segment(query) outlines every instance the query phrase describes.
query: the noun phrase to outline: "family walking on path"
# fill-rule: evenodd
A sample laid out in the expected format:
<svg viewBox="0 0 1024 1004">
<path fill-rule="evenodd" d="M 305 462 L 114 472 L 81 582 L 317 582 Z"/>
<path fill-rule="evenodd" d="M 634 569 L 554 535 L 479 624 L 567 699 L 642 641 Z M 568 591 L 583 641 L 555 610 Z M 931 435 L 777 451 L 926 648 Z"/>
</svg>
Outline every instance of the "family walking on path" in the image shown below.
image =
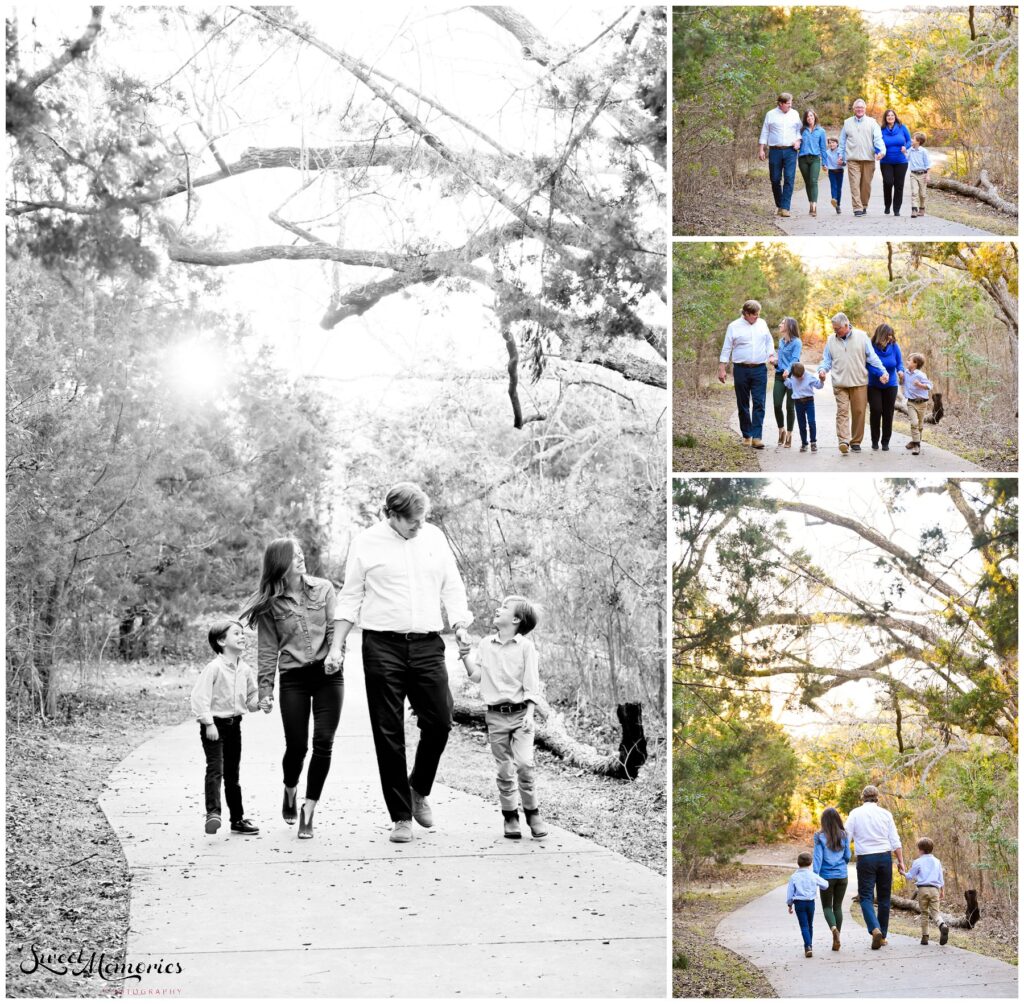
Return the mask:
<svg viewBox="0 0 1024 1004">
<path fill-rule="evenodd" d="M 921 914 L 921 945 L 929 945 L 929 920 L 937 926 L 941 945 L 947 945 L 949 929 L 939 912 L 944 880 L 941 862 L 932 854 L 933 842 L 925 836 L 916 841 L 920 854 L 909 870 L 905 869 L 901 841 L 891 812 L 878 805 L 879 791 L 873 784 L 862 790 L 862 804 L 851 811 L 844 827 L 839 811 L 829 806 L 822 812 L 820 830 L 815 833 L 813 851 L 798 854 L 798 868 L 789 881 L 786 900 L 790 914 L 795 913 L 799 922 L 805 957 L 813 957 L 813 924 L 816 896 L 820 893 L 822 909 L 832 936 L 831 951 L 841 950 L 842 902 L 848 883 L 848 866 L 852 850 L 856 851 L 857 900 L 874 950 L 887 946 L 892 887 L 892 860 L 895 855 L 899 873 L 915 883 Z"/>
<path fill-rule="evenodd" d="M 883 183 L 884 214 L 899 217 L 903 206 L 906 179 L 909 171 L 911 179 L 911 219 L 925 216 L 928 173 L 932 165 L 924 133 L 909 131 L 892 108 L 885 110 L 881 126 L 867 114 L 866 102 L 858 97 L 838 134 L 827 135 L 813 108 L 807 108 L 802 117 L 793 107 L 793 96 L 786 91 L 777 96 L 777 107 L 769 110 L 765 116 L 759 139 L 759 159 L 768 161 L 770 181 L 777 217 L 790 217 L 797 166 L 804 183 L 811 217 L 816 217 L 820 176 L 823 170 L 827 171 L 831 194 L 831 204 L 836 214 L 841 214 L 844 173 L 848 176 L 853 217 L 865 217 L 870 202 L 876 163 L 880 166 Z"/>
<path fill-rule="evenodd" d="M 830 374 L 836 409 L 835 422 L 839 454 L 860 453 L 868 414 L 871 450 L 889 451 L 900 384 L 904 391 L 911 424 L 911 439 L 906 445 L 914 457 L 920 455 L 932 384 L 924 372 L 924 355 L 914 352 L 905 361 L 891 325 L 879 324 L 870 339 L 864 331 L 853 327 L 845 313 L 838 313 L 831 318 L 833 334 L 827 339 L 821 361 L 815 370 L 801 360 L 802 346 L 798 321 L 787 316 L 778 324 L 779 342 L 777 351 L 768 324 L 760 317 L 761 305 L 757 300 L 747 300 L 741 308 L 741 316 L 728 325 L 719 358 L 718 380 L 725 384 L 729 362 L 733 364 L 733 377 L 740 431 L 744 445 L 760 451 L 765 448 L 763 432 L 769 367 L 773 369 L 773 401 L 779 448 L 791 448 L 794 420 L 799 425 L 800 452 L 818 451 L 814 396 Z"/>
<path fill-rule="evenodd" d="M 357 623 L 361 629 L 362 653 L 373 738 L 384 801 L 393 824 L 390 841 L 402 844 L 413 840 L 413 820 L 428 830 L 435 822 L 428 799 L 452 725 L 453 704 L 446 665 L 441 606 L 445 608 L 462 656 L 487 703 L 488 738 L 497 764 L 497 782 L 506 838 L 520 839 L 520 797 L 532 838 L 547 836 L 534 784 L 534 709 L 540 694 L 537 653 L 528 635 L 539 620 L 533 605 L 523 596 L 507 596 L 494 615 L 495 632 L 472 655 L 468 629 L 473 620 L 455 558 L 441 530 L 426 522 L 430 501 L 417 485 L 404 481 L 391 488 L 383 504 L 384 520 L 356 535 L 349 552 L 344 585 L 338 597 L 330 581 L 307 574 L 302 546 L 292 537 L 277 538 L 266 547 L 259 589 L 246 605 L 240 618 L 258 631 L 258 682 L 241 656 L 243 635 L 240 621 L 214 623 L 207 638 L 216 656 L 202 673 L 191 695 L 205 758 L 205 831 L 211 835 L 221 828 L 221 785 L 230 815 L 230 832 L 255 836 L 260 828 L 244 815 L 239 778 L 242 715 L 259 709 L 270 714 L 277 677 L 284 738 L 282 818 L 289 825 L 297 823 L 298 839 L 312 839 L 314 815 L 331 767 L 334 738 L 343 712 L 345 641 Z M 415 712 L 420 734 L 411 773 L 406 762 L 405 699 Z M 311 720 L 313 737 L 304 797 L 299 805 L 298 786 L 309 746 Z"/>
</svg>

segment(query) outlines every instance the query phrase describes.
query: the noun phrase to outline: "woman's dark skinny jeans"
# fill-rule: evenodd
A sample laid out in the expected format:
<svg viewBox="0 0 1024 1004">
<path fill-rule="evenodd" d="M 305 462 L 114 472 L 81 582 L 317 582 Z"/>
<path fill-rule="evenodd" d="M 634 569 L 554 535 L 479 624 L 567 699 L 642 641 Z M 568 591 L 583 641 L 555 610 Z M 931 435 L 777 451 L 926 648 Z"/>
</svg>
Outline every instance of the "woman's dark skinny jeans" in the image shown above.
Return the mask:
<svg viewBox="0 0 1024 1004">
<path fill-rule="evenodd" d="M 834 927 L 841 931 L 843 921 L 842 904 L 848 885 L 848 877 L 827 879 L 829 888 L 820 890 L 820 898 L 824 916 L 830 928 Z"/>
<path fill-rule="evenodd" d="M 343 700 L 343 673 L 327 674 L 321 662 L 284 670 L 279 677 L 279 698 L 286 743 L 286 748 L 282 763 L 285 787 L 297 787 L 308 747 L 309 720 L 311 711 L 313 720 L 312 754 L 307 774 L 305 799 L 319 800 L 331 763 L 333 741 L 340 719 Z"/>
</svg>

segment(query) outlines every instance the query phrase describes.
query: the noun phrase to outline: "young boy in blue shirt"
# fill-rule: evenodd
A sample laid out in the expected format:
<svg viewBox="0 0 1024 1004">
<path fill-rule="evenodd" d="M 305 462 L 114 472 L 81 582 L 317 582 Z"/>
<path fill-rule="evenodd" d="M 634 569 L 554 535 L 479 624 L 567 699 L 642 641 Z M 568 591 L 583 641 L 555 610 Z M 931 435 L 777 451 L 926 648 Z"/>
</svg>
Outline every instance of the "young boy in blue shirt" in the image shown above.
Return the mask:
<svg viewBox="0 0 1024 1004">
<path fill-rule="evenodd" d="M 523 596 L 510 595 L 504 598 L 494 614 L 495 633 L 482 640 L 474 656 L 469 645 L 460 645 L 460 654 L 471 680 L 480 684 L 481 696 L 487 707 L 485 717 L 491 749 L 497 764 L 497 784 L 504 823 L 504 837 L 511 839 L 521 839 L 518 811 L 520 799 L 532 837 L 538 839 L 547 835 L 547 828 L 540 814 L 535 787 L 534 751 L 534 709 L 540 690 L 537 653 L 529 634 L 538 623 L 538 615 L 532 603 Z"/>
<path fill-rule="evenodd" d="M 943 893 L 944 879 L 941 862 L 932 853 L 934 846 L 933 841 L 925 836 L 917 840 L 917 849 L 921 852 L 905 875 L 906 879 L 916 881 L 917 899 L 921 912 L 921 945 L 929 945 L 929 917 L 938 925 L 940 933 L 940 945 L 945 945 L 948 940 L 949 926 L 942 920 L 939 908 Z"/>
<path fill-rule="evenodd" d="M 812 958 L 813 922 L 816 895 L 819 888 L 828 889 L 828 883 L 812 871 L 812 854 L 808 852 L 800 852 L 797 860 L 798 868 L 791 877 L 787 889 L 787 906 L 790 914 L 796 913 L 799 922 L 805 950 L 805 957 Z"/>
<path fill-rule="evenodd" d="M 823 159 L 823 166 L 827 168 L 831 191 L 831 202 L 837 214 L 841 213 L 840 205 L 842 192 L 845 169 L 839 162 L 839 142 L 838 137 L 833 135 L 827 138 L 827 149 Z"/>
<path fill-rule="evenodd" d="M 911 218 L 924 217 L 928 173 L 932 165 L 928 152 L 925 148 L 926 136 L 921 131 L 913 134 L 911 150 L 907 153 L 911 185 L 912 209 Z"/>
<path fill-rule="evenodd" d="M 824 385 L 813 372 L 806 371 L 802 363 L 796 361 L 784 383 L 791 391 L 801 439 L 800 452 L 808 452 L 808 430 L 810 438 L 810 451 L 817 452 L 816 426 L 813 395 L 814 389 L 822 389 Z"/>
</svg>

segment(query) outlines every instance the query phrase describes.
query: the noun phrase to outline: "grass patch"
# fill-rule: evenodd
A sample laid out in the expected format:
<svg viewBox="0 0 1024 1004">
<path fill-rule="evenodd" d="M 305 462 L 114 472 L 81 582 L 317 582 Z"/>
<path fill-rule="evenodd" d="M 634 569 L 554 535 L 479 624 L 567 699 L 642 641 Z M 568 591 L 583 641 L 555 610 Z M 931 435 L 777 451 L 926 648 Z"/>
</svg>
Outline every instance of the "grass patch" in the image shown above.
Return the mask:
<svg viewBox="0 0 1024 1004">
<path fill-rule="evenodd" d="M 712 183 L 712 192 L 695 200 L 686 198 L 674 191 L 672 231 L 674 235 L 727 237 L 732 236 L 784 236 L 784 232 L 777 225 L 767 166 L 755 161 L 748 165 L 747 172 L 739 175 L 734 186 L 725 181 Z"/>
<path fill-rule="evenodd" d="M 7 870 L 7 996 L 12 997 L 114 997 L 120 984 L 108 982 L 95 974 L 74 976 L 75 965 L 64 976 L 39 969 L 27 975 L 20 967 L 32 965 L 31 945 L 43 952 L 82 951 L 85 962 L 93 951 L 114 963 L 124 962 L 130 898 L 130 878 L 120 844 L 97 803 L 111 769 L 160 729 L 178 724 L 188 716 L 187 698 L 194 681 L 191 665 L 113 664 L 85 667 L 78 690 L 62 697 L 60 717 L 46 725 L 9 699 L 6 740 Z"/>
<path fill-rule="evenodd" d="M 783 881 L 789 869 L 776 869 L 757 866 L 727 865 L 717 870 L 714 884 L 677 890 L 673 898 L 673 997 L 721 998 L 744 997 L 772 998 L 777 996 L 761 971 L 747 960 L 715 943 L 714 934 L 717 925 L 725 916 L 776 887 Z"/>
<path fill-rule="evenodd" d="M 735 396 L 731 386 L 715 383 L 708 386 L 706 397 L 683 396 L 677 388 L 673 394 L 673 470 L 684 473 L 706 472 L 758 471 L 757 461 L 750 448 L 745 446 L 729 424 L 736 410 Z"/>
</svg>

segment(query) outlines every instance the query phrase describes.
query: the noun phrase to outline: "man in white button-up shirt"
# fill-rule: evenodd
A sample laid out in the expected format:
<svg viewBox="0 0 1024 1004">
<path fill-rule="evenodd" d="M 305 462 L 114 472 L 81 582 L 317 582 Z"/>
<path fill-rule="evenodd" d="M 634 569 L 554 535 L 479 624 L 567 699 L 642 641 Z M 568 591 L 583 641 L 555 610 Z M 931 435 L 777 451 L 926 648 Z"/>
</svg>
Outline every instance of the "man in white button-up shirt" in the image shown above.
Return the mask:
<svg viewBox="0 0 1024 1004">
<path fill-rule="evenodd" d="M 872 936 L 872 949 L 877 949 L 886 944 L 892 884 L 892 854 L 896 856 L 900 874 L 905 873 L 900 839 L 891 812 L 878 805 L 879 791 L 874 785 L 867 785 L 862 792 L 862 804 L 851 811 L 847 817 L 846 828 L 856 855 L 858 897 L 866 927 Z M 877 916 L 873 903 L 877 887 Z"/>
<path fill-rule="evenodd" d="M 429 513 L 429 499 L 416 484 L 401 481 L 390 489 L 384 503 L 385 520 L 357 535 L 349 550 L 344 584 L 336 602 L 334 635 L 327 665 L 342 663 L 346 636 L 357 622 L 362 630 L 362 652 L 372 730 L 384 798 L 394 826 L 390 840 L 403 843 L 412 839 L 412 819 L 429 828 L 434 822 L 427 799 L 451 728 L 453 704 L 449 687 L 442 630 L 442 603 L 458 640 L 468 641 L 467 629 L 473 619 L 467 605 L 466 591 L 450 547 L 442 531 L 424 521 Z M 403 705 L 407 696 L 416 715 L 420 733 L 412 774 L 407 776 Z"/>
<path fill-rule="evenodd" d="M 793 98 L 788 92 L 781 92 L 777 99 L 777 107 L 768 111 L 763 122 L 759 140 L 759 159 L 768 160 L 769 172 L 774 201 L 777 208 L 777 216 L 789 217 L 798 155 L 801 144 L 802 125 L 800 115 L 792 106 Z"/>
<path fill-rule="evenodd" d="M 718 380 L 725 384 L 728 362 L 732 361 L 735 393 L 740 427 L 744 444 L 759 450 L 763 448 L 762 431 L 765 409 L 768 364 L 775 363 L 774 342 L 766 322 L 760 318 L 761 304 L 755 300 L 748 300 L 742 306 L 741 317 L 731 322 L 727 328 L 720 357 Z"/>
</svg>

